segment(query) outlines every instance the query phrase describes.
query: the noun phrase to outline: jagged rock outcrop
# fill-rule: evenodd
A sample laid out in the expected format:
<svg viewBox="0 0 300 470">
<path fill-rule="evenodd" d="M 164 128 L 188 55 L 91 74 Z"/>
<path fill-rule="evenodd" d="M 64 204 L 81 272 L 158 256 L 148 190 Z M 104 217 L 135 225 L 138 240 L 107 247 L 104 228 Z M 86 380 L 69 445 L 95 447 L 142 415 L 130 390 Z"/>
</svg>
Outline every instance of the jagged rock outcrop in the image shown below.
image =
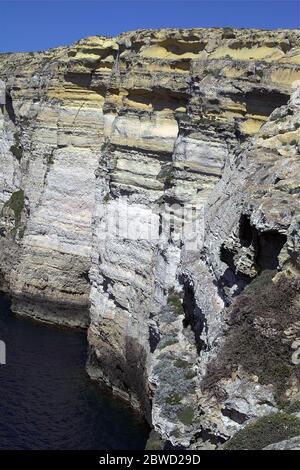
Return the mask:
<svg viewBox="0 0 300 470">
<path fill-rule="evenodd" d="M 257 281 L 269 295 L 259 301 L 269 313 L 274 307 L 266 304 L 276 293 L 280 313 L 287 295 L 291 312 L 297 311 L 299 228 L 298 170 L 299 164 L 299 99 L 297 92 L 289 99 L 300 78 L 300 33 L 293 30 L 269 31 L 224 29 L 142 30 L 122 34 L 116 38 L 90 37 L 70 46 L 37 53 L 0 55 L 0 97 L 6 97 L 0 104 L 0 288 L 11 293 L 14 311 L 46 321 L 88 327 L 89 352 L 88 371 L 94 379 L 108 384 L 118 394 L 140 408 L 167 445 L 197 448 L 218 446 L 240 429 L 247 420 L 276 409 L 280 400 L 295 398 L 298 384 L 294 369 L 288 368 L 278 382 L 269 374 L 263 383 L 259 371 L 237 353 L 244 348 L 238 342 L 248 329 L 268 340 L 273 355 L 277 346 L 285 354 L 297 337 L 297 312 L 280 324 L 271 314 L 261 315 L 253 300 L 261 295 Z M 247 317 L 247 303 L 254 307 Z"/>
<path fill-rule="evenodd" d="M 203 317 L 203 327 L 200 332 L 201 349 L 198 361 L 198 411 L 201 416 L 201 426 L 209 430 L 222 441 L 229 434 L 233 434 L 250 419 L 275 411 L 293 400 L 299 399 L 299 364 L 292 361 L 299 337 L 299 281 L 299 197 L 298 193 L 299 149 L 299 90 L 294 92 L 288 105 L 274 112 L 258 134 L 248 146 L 237 153 L 235 160 L 226 167 L 222 178 L 209 199 L 206 213 L 204 242 L 198 259 L 182 263 L 182 272 L 193 288 L 195 304 Z"/>
</svg>

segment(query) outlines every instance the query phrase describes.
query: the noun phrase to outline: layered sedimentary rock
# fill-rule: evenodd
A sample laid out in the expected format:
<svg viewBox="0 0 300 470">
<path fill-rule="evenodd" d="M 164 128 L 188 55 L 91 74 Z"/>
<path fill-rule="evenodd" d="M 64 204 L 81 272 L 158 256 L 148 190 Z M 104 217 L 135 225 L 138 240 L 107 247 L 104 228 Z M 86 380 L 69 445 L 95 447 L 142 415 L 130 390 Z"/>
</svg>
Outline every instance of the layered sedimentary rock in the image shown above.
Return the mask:
<svg viewBox="0 0 300 470">
<path fill-rule="evenodd" d="M 297 399 L 297 374 L 286 358 L 297 337 L 297 312 L 278 325 L 273 305 L 266 304 L 276 295 L 279 314 L 288 295 L 290 312 L 297 311 L 299 228 L 298 170 L 299 164 L 299 98 L 296 91 L 289 100 L 300 79 L 300 32 L 223 29 L 135 31 L 114 38 L 90 37 L 70 46 L 32 54 L 5 54 L 0 57 L 0 94 L 5 95 L 0 113 L 0 200 L 1 220 L 0 287 L 11 293 L 14 311 L 46 321 L 88 327 L 89 349 L 88 371 L 95 380 L 109 384 L 115 392 L 140 408 L 166 445 L 190 447 L 214 447 L 221 444 L 252 419 L 278 409 L 279 402 Z M 272 354 L 282 351 L 280 366 L 285 370 L 278 381 L 276 368 L 269 367 L 267 351 L 260 350 L 266 336 Z M 260 368 L 245 359 L 252 354 L 252 335 L 259 335 Z M 270 313 L 263 316 L 253 299 Z M 264 368 L 273 371 L 262 378 Z M 262 288 L 268 295 L 260 300 Z"/>
<path fill-rule="evenodd" d="M 114 41 L 99 37 L 77 43 L 76 47 L 62 48 L 44 53 L 4 55 L 1 61 L 1 76 L 6 88 L 6 103 L 3 109 L 5 139 L 3 143 L 1 169 L 3 173 L 2 204 L 2 242 L 11 246 L 15 262 L 5 261 L 1 267 L 5 281 L 13 295 L 13 310 L 50 321 L 78 326 L 86 326 L 88 322 L 89 295 L 90 291 L 88 273 L 90 266 L 92 212 L 94 207 L 94 193 L 95 175 L 104 135 L 103 113 L 104 91 L 110 72 L 109 66 L 115 46 Z M 91 65 L 96 68 L 101 56 L 106 58 L 93 76 L 93 84 L 91 78 Z M 14 197 L 19 198 L 17 215 L 14 209 Z M 13 176 L 8 181 L 8 165 Z M 96 54 L 91 53 L 91 48 L 95 49 Z M 81 58 L 74 61 L 76 55 Z"/>
</svg>

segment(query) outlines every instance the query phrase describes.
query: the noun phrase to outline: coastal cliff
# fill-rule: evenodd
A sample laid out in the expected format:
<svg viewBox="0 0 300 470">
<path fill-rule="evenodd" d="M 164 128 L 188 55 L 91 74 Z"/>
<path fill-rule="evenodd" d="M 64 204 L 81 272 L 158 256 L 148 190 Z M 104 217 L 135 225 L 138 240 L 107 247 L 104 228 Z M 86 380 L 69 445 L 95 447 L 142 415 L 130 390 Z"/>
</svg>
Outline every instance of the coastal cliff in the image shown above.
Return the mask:
<svg viewBox="0 0 300 470">
<path fill-rule="evenodd" d="M 192 448 L 216 448 L 254 421 L 299 401 L 299 367 L 291 361 L 295 343 L 299 337 L 299 238 L 300 34 L 298 30 L 263 31 L 226 29 L 138 30 L 110 38 L 98 36 L 83 39 L 70 46 L 35 53 L 0 54 L 0 289 L 10 294 L 14 312 L 47 322 L 88 328 L 89 351 L 87 369 L 92 378 L 111 387 L 114 392 L 139 408 L 153 427 L 163 445 Z"/>
</svg>

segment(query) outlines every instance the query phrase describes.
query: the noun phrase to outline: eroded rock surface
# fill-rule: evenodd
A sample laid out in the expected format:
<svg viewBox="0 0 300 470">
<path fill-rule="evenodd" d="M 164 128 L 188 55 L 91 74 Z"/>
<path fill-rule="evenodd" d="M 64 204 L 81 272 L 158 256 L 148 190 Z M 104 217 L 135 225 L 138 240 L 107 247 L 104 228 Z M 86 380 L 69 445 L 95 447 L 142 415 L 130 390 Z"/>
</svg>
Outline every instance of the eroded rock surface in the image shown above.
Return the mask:
<svg viewBox="0 0 300 470">
<path fill-rule="evenodd" d="M 214 448 L 222 444 L 252 419 L 275 410 L 298 397 L 299 371 L 291 359 L 299 333 L 299 131 L 300 35 L 298 30 L 269 31 L 225 29 L 139 30 L 111 38 L 97 36 L 84 39 L 72 45 L 43 52 L 0 55 L 0 288 L 10 293 L 14 311 L 46 321 L 88 328 L 89 351 L 88 370 L 93 378 L 108 385 L 142 411 L 167 447 Z"/>
<path fill-rule="evenodd" d="M 300 437 L 296 437 L 290 439 L 273 444 L 270 445 L 264 448 L 264 450 L 300 450 Z"/>
</svg>

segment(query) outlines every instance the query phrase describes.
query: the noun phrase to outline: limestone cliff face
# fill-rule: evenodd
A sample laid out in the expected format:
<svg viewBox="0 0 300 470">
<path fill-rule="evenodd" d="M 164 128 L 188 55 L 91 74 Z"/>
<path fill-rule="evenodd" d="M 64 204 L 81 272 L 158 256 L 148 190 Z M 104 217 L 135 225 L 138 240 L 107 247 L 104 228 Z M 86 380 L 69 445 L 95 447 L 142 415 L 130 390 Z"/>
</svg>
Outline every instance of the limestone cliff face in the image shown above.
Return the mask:
<svg viewBox="0 0 300 470">
<path fill-rule="evenodd" d="M 297 253 L 299 249 L 299 208 L 297 171 L 299 164 L 299 99 L 296 93 L 289 105 L 290 96 L 300 79 L 300 31 L 233 30 L 224 29 L 162 30 L 141 30 L 123 34 L 115 38 L 91 37 L 70 46 L 33 54 L 4 54 L 0 56 L 0 96 L 5 95 L 0 114 L 0 245 L 0 287 L 11 293 L 14 311 L 46 321 L 88 327 L 89 351 L 88 371 L 92 377 L 111 386 L 115 392 L 140 407 L 161 437 L 173 445 L 193 447 L 214 446 L 226 440 L 250 419 L 277 408 L 276 381 L 269 377 L 263 384 L 259 372 L 228 346 L 242 341 L 229 332 L 237 329 L 235 309 L 242 312 L 256 280 L 267 273 L 269 277 L 262 281 L 272 296 L 273 276 L 279 284 L 289 282 L 281 288 L 295 293 L 297 278 Z M 283 327 L 290 332 L 285 337 L 278 337 L 274 319 L 251 312 L 251 327 L 289 347 L 297 336 L 297 317 Z M 296 396 L 296 375 L 289 369 L 282 380 L 290 385 L 278 395 Z M 226 373 L 213 366 L 214 359 L 224 366 Z M 243 339 L 244 324 L 241 318 L 239 325 Z M 228 364 L 221 362 L 228 355 Z"/>
<path fill-rule="evenodd" d="M 18 312 L 41 318 L 48 321 L 84 326 L 88 324 L 89 288 L 88 272 L 90 267 L 91 240 L 92 236 L 91 223 L 94 204 L 95 171 L 97 167 L 104 135 L 103 113 L 104 91 L 110 72 L 109 65 L 112 61 L 115 45 L 114 41 L 99 37 L 79 42 L 75 47 L 63 48 L 43 53 L 5 55 L 1 57 L 1 76 L 6 88 L 6 104 L 3 108 L 3 135 L 1 151 L 1 163 L 2 243 L 12 252 L 15 259 L 14 263 L 3 261 L 1 268 L 5 284 L 13 294 L 13 309 Z M 93 84 L 91 67 L 96 67 L 102 56 L 107 58 L 93 74 Z M 17 215 L 13 207 L 16 195 L 19 199 Z M 6 248 L 1 254 L 6 257 Z"/>
</svg>

